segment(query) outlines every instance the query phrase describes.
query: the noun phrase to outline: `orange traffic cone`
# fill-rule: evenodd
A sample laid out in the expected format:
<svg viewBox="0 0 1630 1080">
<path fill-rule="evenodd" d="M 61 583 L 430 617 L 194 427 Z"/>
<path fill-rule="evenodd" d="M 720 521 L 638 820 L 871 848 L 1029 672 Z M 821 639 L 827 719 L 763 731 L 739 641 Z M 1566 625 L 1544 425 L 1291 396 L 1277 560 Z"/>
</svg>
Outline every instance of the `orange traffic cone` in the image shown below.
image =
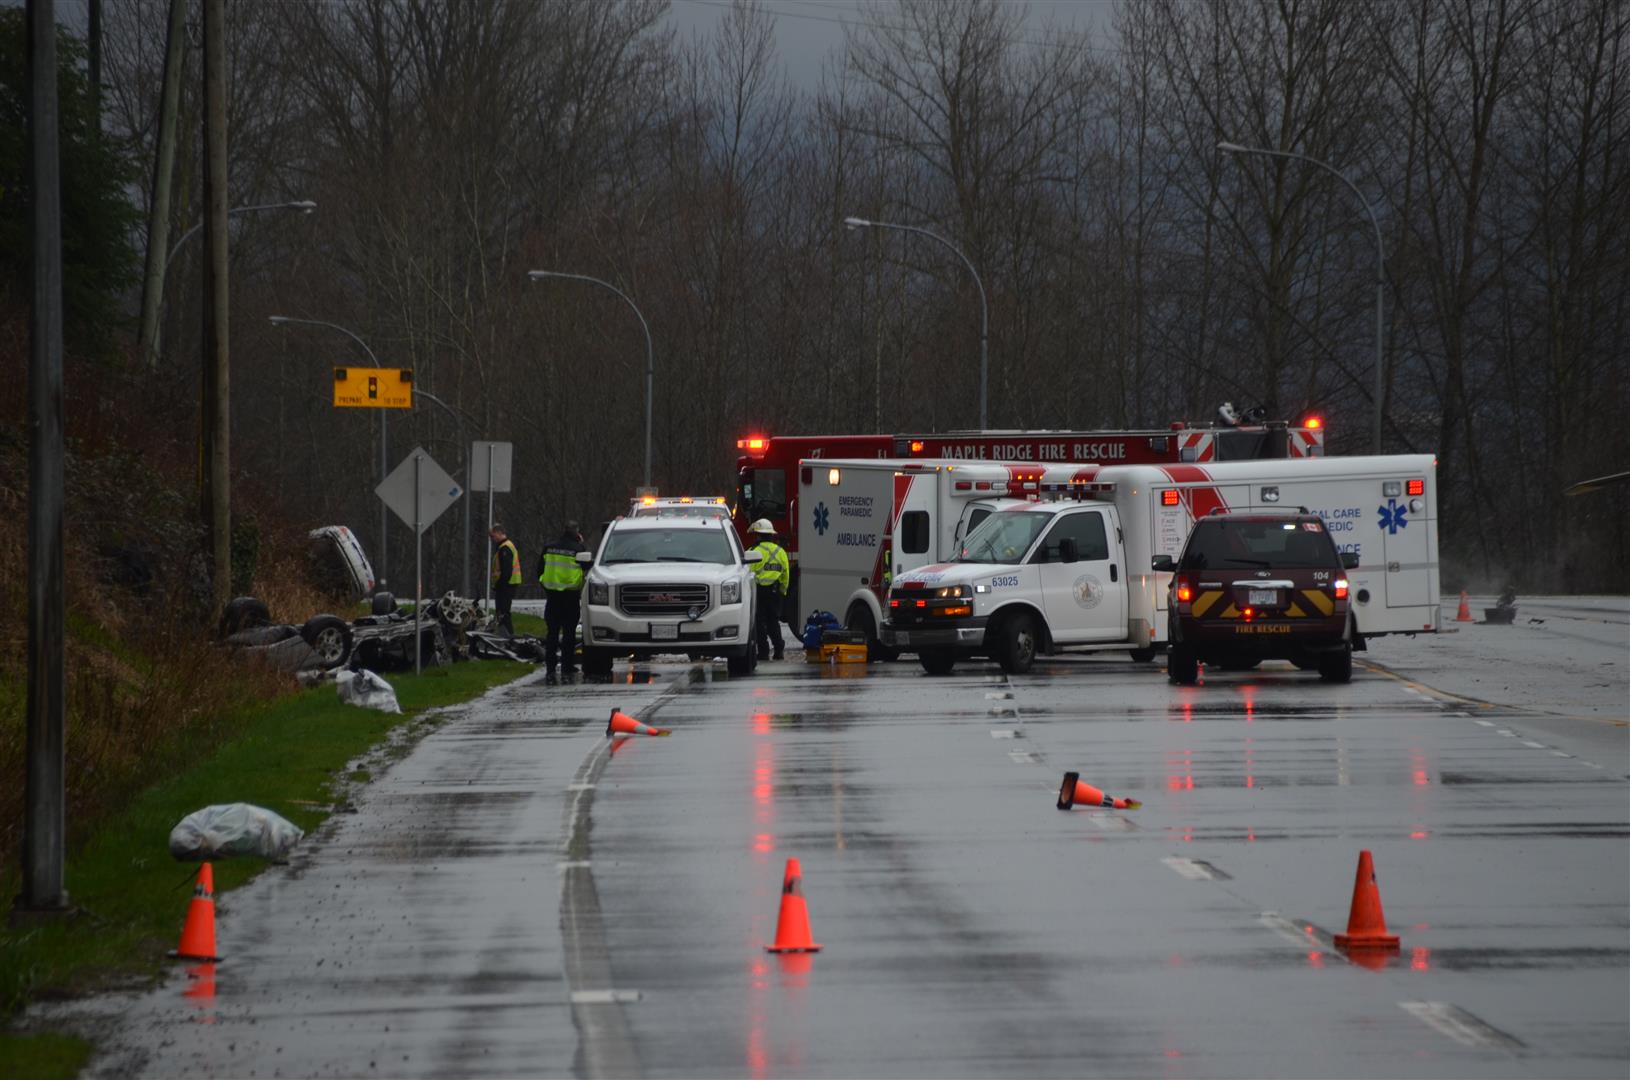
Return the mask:
<svg viewBox="0 0 1630 1080">
<path fill-rule="evenodd" d="M 1388 932 L 1374 870 L 1371 852 L 1363 849 L 1360 853 L 1347 932 L 1333 936 L 1337 948 L 1350 949 L 1399 949 L 1401 938 Z"/>
<path fill-rule="evenodd" d="M 1078 772 L 1066 772 L 1063 778 L 1056 807 L 1061 810 L 1070 810 L 1075 803 L 1095 808 L 1136 809 L 1141 808 L 1141 802 L 1135 799 L 1125 798 L 1112 798 L 1100 789 L 1079 779 Z"/>
<path fill-rule="evenodd" d="M 823 946 L 812 941 L 805 898 L 802 893 L 800 864 L 796 858 L 789 858 L 786 863 L 775 943 L 764 947 L 771 953 L 811 953 L 819 951 Z"/>
<path fill-rule="evenodd" d="M 178 948 L 169 955 L 183 959 L 217 961 L 221 959 L 216 952 L 215 915 L 212 865 L 206 862 L 201 865 L 197 875 L 194 894 L 191 901 Z"/>
<path fill-rule="evenodd" d="M 611 712 L 606 734 L 612 736 L 617 734 L 632 735 L 667 736 L 672 733 L 667 729 L 649 726 L 614 708 Z"/>
<path fill-rule="evenodd" d="M 1464 590 L 1460 594 L 1459 608 L 1455 620 L 1459 622 L 1472 622 L 1474 619 L 1469 608 L 1468 595 Z"/>
</svg>

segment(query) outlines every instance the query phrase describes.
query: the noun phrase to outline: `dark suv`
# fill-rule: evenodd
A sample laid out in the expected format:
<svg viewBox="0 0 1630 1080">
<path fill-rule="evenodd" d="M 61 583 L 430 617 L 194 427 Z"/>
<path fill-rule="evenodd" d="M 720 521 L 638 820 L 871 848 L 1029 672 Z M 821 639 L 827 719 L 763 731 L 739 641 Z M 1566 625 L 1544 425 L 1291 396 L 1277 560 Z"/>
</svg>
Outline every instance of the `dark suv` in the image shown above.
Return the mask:
<svg viewBox="0 0 1630 1080">
<path fill-rule="evenodd" d="M 1169 599 L 1169 676 L 1174 683 L 1196 683 L 1202 661 L 1229 670 L 1249 670 L 1265 659 L 1286 659 L 1304 669 L 1317 668 L 1323 680 L 1349 682 L 1356 637 L 1350 616 L 1346 570 L 1357 566 L 1357 555 L 1338 552 L 1320 517 L 1304 512 L 1239 512 L 1214 514 L 1196 522 L 1180 557 L 1156 556 L 1152 569 L 1174 572 Z"/>
</svg>

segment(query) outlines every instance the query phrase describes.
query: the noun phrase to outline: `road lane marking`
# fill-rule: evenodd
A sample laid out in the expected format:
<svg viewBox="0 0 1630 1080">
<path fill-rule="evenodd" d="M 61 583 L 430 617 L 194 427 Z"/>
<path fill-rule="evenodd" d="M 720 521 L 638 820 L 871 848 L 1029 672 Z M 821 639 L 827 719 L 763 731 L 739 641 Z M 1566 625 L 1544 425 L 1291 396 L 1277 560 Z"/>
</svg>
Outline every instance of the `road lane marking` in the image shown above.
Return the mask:
<svg viewBox="0 0 1630 1080">
<path fill-rule="evenodd" d="M 1543 744 L 1536 742 L 1524 740 L 1524 745 L 1532 748 L 1543 749 L 1548 748 Z"/>
<path fill-rule="evenodd" d="M 642 996 L 640 991 L 608 989 L 573 991 L 570 995 L 570 1002 L 574 1005 L 607 1005 L 631 1003 L 640 1001 Z"/>
<path fill-rule="evenodd" d="M 1122 832 L 1135 831 L 1138 827 L 1128 819 L 1116 815 L 1094 814 L 1089 814 L 1086 819 L 1095 827 L 1104 831 L 1118 831 Z"/>
<path fill-rule="evenodd" d="M 1013 762 L 1020 764 L 1039 764 L 1039 757 L 1032 751 L 1012 750 L 1008 755 Z"/>
<path fill-rule="evenodd" d="M 1016 739 L 1020 737 L 1020 733 L 1014 729 L 994 729 L 989 733 L 993 739 Z"/>
<path fill-rule="evenodd" d="M 588 860 L 572 860 L 568 861 L 557 862 L 556 867 L 557 871 L 563 872 L 576 869 L 585 869 L 591 867 L 592 863 Z"/>
<path fill-rule="evenodd" d="M 1479 719 L 1474 721 L 1477 725 L 1485 727 L 1492 728 L 1494 725 L 1492 721 L 1483 720 Z"/>
<path fill-rule="evenodd" d="M 1521 1050 L 1525 1044 L 1514 1037 L 1493 1027 L 1474 1015 L 1448 1002 L 1434 1001 L 1399 1001 L 1399 1007 L 1452 1040 L 1468 1047 L 1501 1049 L 1511 1051 Z"/>
<path fill-rule="evenodd" d="M 593 783 L 572 783 L 566 789 L 567 792 L 583 792 L 596 790 L 597 785 Z"/>
<path fill-rule="evenodd" d="M 1497 729 L 1497 733 L 1503 737 L 1516 737 L 1516 733 L 1508 729 Z"/>
<path fill-rule="evenodd" d="M 1326 945 L 1310 924 L 1298 924 L 1275 912 L 1262 912 L 1258 920 L 1261 925 L 1300 948 L 1309 948 L 1325 954 L 1345 959 L 1342 955 Z"/>
<path fill-rule="evenodd" d="M 1164 864 L 1184 878 L 1191 880 L 1231 880 L 1231 876 L 1203 860 L 1172 856 L 1161 858 Z"/>
<path fill-rule="evenodd" d="M 984 695 L 986 700 L 1003 700 L 1012 699 L 1013 695 L 1011 692 L 1004 691 L 1002 692 L 988 692 Z"/>
<path fill-rule="evenodd" d="M 1555 756 L 1566 758 L 1573 757 L 1569 753 L 1558 750 L 1552 750 L 1551 753 Z"/>
</svg>

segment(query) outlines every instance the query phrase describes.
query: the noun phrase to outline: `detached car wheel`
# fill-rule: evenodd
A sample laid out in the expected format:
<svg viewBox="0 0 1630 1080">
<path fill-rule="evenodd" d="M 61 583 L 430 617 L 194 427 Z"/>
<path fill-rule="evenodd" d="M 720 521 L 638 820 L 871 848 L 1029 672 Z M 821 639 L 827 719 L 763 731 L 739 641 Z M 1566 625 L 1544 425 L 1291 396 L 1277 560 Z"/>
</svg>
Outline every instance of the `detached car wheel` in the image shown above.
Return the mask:
<svg viewBox="0 0 1630 1080">
<path fill-rule="evenodd" d="M 350 656 L 353 640 L 351 628 L 344 620 L 332 615 L 319 615 L 305 623 L 300 632 L 303 639 L 312 650 L 320 666 L 324 669 L 332 669 L 342 666 Z"/>
<path fill-rule="evenodd" d="M 1339 683 L 1349 683 L 1352 677 L 1352 653 L 1350 647 L 1344 647 L 1339 651 L 1321 656 L 1318 665 L 1320 677 L 1325 681 Z"/>
</svg>

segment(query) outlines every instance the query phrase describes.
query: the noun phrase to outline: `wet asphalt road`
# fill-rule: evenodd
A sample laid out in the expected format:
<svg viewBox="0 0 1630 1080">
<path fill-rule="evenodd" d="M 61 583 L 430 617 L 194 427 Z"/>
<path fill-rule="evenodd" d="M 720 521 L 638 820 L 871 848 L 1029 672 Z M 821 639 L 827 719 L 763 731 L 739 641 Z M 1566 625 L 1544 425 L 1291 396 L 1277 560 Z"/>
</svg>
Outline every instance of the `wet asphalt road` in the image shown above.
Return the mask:
<svg viewBox="0 0 1630 1080">
<path fill-rule="evenodd" d="M 102 1075 L 343 1076 L 1623 1076 L 1630 1056 L 1630 804 L 1623 720 L 1496 706 L 1369 666 L 1342 688 L 1278 664 L 1175 688 L 1158 665 L 1113 658 L 1057 660 L 1012 680 L 984 663 L 932 680 L 910 663 L 837 670 L 788 661 L 732 682 L 716 667 L 659 666 L 654 682 L 554 689 L 520 684 L 454 716 L 305 845 L 298 860 L 222 901 L 220 935 L 227 962 L 146 994 L 61 1005 L 49 1014 L 103 1034 Z M 1403 940 L 1397 955 L 1355 965 L 1329 939 L 1345 927 L 1359 850 L 1372 850 L 1388 924 Z M 798 857 L 819 955 L 784 959 L 769 954 L 785 859 Z M 1140 811 L 1054 809 L 1066 768 L 1110 793 L 1143 800 Z M 613 703 L 675 733 L 613 745 L 598 734 Z"/>
</svg>

